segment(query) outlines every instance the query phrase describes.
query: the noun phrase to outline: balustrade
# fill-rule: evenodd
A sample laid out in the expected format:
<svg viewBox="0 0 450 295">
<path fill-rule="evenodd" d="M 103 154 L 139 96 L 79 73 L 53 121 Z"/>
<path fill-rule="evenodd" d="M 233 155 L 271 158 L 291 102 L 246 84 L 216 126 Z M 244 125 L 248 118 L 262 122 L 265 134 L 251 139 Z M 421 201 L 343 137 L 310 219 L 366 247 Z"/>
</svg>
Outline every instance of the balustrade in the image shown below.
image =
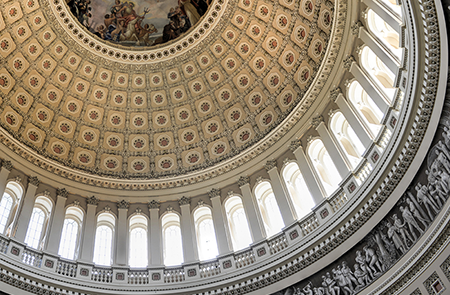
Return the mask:
<svg viewBox="0 0 450 295">
<path fill-rule="evenodd" d="M 1 253 L 5 254 L 7 251 L 9 243 L 9 239 L 5 238 L 7 237 L 0 236 L 0 253 Z"/>
<path fill-rule="evenodd" d="M 234 255 L 236 268 L 241 268 L 249 265 L 254 263 L 256 261 L 253 249 L 242 251 Z"/>
<path fill-rule="evenodd" d="M 334 212 L 338 211 L 348 200 L 348 198 L 344 191 L 345 190 L 339 189 L 330 199 L 329 197 L 328 202 L 331 206 Z"/>
<path fill-rule="evenodd" d="M 56 269 L 56 273 L 57 273 L 64 276 L 75 277 L 77 272 L 77 264 L 73 262 L 71 262 L 59 260 L 57 263 Z"/>
<path fill-rule="evenodd" d="M 107 283 L 112 283 L 113 273 L 112 269 L 97 268 L 93 268 L 91 275 L 91 280 L 93 281 Z"/>
<path fill-rule="evenodd" d="M 221 273 L 220 263 L 217 261 L 209 263 L 200 265 L 200 277 L 203 278 L 212 276 L 217 275 Z"/>
<path fill-rule="evenodd" d="M 170 268 L 164 270 L 164 283 L 172 283 L 181 282 L 185 280 L 185 273 L 183 268 Z"/>
<path fill-rule="evenodd" d="M 128 273 L 128 284 L 148 284 L 149 282 L 149 275 L 148 270 L 138 270 L 140 271 L 135 270 L 133 271 L 129 270 Z"/>
<path fill-rule="evenodd" d="M 282 232 L 282 233 L 269 240 L 268 243 L 270 251 L 270 254 L 274 254 L 279 252 L 284 249 L 288 246 L 288 244 L 286 236 L 284 232 Z"/>
<path fill-rule="evenodd" d="M 24 249 L 22 253 L 22 262 L 29 265 L 37 267 L 39 267 L 41 266 L 42 258 L 43 255 L 42 254 L 30 249 Z"/>
<path fill-rule="evenodd" d="M 306 235 L 310 233 L 320 226 L 320 224 L 318 220 L 315 212 L 312 212 L 309 214 L 304 218 L 302 220 L 300 224 L 300 226 L 302 230 L 304 235 Z"/>
</svg>

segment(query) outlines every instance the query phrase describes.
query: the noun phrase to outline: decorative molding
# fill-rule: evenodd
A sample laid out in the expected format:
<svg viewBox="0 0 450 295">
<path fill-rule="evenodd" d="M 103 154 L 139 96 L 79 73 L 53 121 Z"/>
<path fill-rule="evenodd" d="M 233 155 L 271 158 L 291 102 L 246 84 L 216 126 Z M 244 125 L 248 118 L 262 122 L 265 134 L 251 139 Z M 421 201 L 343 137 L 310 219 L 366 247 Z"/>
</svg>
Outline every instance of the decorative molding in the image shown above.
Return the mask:
<svg viewBox="0 0 450 295">
<path fill-rule="evenodd" d="M 215 197 L 220 197 L 220 190 L 218 189 L 212 188 L 214 189 L 211 189 L 208 193 L 209 198 L 211 199 Z"/>
<path fill-rule="evenodd" d="M 7 160 L 2 160 L 0 166 L 1 167 L 3 167 L 9 171 L 11 171 L 13 167 L 12 162 Z"/>
<path fill-rule="evenodd" d="M 241 176 L 238 181 L 238 186 L 241 187 L 245 185 L 250 183 L 250 177 L 246 176 Z"/>
<path fill-rule="evenodd" d="M 160 202 L 156 201 L 157 200 L 153 200 L 148 203 L 148 208 L 151 209 L 159 209 L 160 207 Z"/>
<path fill-rule="evenodd" d="M 351 66 L 354 62 L 356 62 L 355 58 L 351 55 L 348 56 L 348 57 L 344 59 L 343 64 L 344 69 L 349 70 L 350 70 Z"/>
<path fill-rule="evenodd" d="M 352 35 L 357 36 L 358 36 L 359 32 L 361 27 L 363 27 L 363 24 L 358 19 L 358 21 L 354 23 L 351 27 L 351 29 Z"/>
<path fill-rule="evenodd" d="M 264 168 L 268 171 L 270 171 L 272 169 L 277 167 L 277 161 L 275 160 L 269 160 L 264 164 Z"/>
<path fill-rule="evenodd" d="M 35 176 L 31 176 L 33 177 L 28 177 L 28 183 L 33 185 L 37 187 L 39 186 L 40 182 L 40 180 Z"/>
<path fill-rule="evenodd" d="M 94 196 L 90 196 L 92 197 L 87 198 L 87 204 L 92 205 L 93 205 L 97 206 L 99 202 L 99 199 Z"/>
<path fill-rule="evenodd" d="M 185 205 L 186 205 L 190 204 L 191 200 L 190 202 L 190 198 L 183 196 L 180 200 L 179 198 L 179 202 L 178 200 L 180 206 Z"/>
<path fill-rule="evenodd" d="M 334 102 L 335 104 L 338 97 L 340 93 L 341 95 L 342 93 L 342 91 L 340 87 L 337 87 L 333 88 L 330 92 L 330 100 Z"/>
<path fill-rule="evenodd" d="M 320 124 L 320 123 L 324 122 L 324 119 L 322 115 L 318 115 L 318 116 L 313 117 L 311 121 L 311 126 L 316 129 Z"/>
<path fill-rule="evenodd" d="M 68 197 L 68 191 L 64 188 L 58 188 L 56 191 L 56 195 L 61 197 L 66 198 Z"/>
<path fill-rule="evenodd" d="M 129 201 L 123 200 L 119 201 L 121 202 L 117 202 L 117 205 L 118 209 L 128 209 L 129 207 Z"/>
<path fill-rule="evenodd" d="M 302 147 L 302 144 L 300 139 L 295 139 L 291 141 L 289 145 L 289 149 L 293 152 L 299 148 L 300 147 Z"/>
</svg>

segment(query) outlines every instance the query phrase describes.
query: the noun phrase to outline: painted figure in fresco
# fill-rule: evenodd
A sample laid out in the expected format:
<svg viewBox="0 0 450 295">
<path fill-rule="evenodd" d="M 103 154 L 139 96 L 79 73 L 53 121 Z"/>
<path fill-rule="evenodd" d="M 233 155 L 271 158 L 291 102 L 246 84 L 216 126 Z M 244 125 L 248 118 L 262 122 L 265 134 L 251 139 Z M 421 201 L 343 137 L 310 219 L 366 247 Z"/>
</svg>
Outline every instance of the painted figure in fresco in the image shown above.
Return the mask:
<svg viewBox="0 0 450 295">
<path fill-rule="evenodd" d="M 429 197 L 429 192 L 426 186 L 419 183 L 418 183 L 416 187 L 415 188 L 417 192 L 417 199 L 419 203 L 424 205 L 426 209 L 431 220 L 433 220 L 435 216 L 438 212 L 439 211 L 436 205 L 433 200 Z M 433 210 L 434 214 L 430 211 Z"/>
<path fill-rule="evenodd" d="M 360 286 L 364 286 L 370 284 L 371 282 L 371 281 L 367 272 L 366 272 L 361 269 L 359 264 L 355 264 L 354 266 L 355 272 L 354 270 L 354 274 Z"/>
<path fill-rule="evenodd" d="M 412 199 L 407 198 L 406 201 L 406 202 L 408 205 L 411 212 L 417 220 L 421 222 L 425 229 L 426 229 L 431 221 L 429 219 L 425 218 L 421 215 L 419 211 L 411 200 Z"/>
<path fill-rule="evenodd" d="M 406 250 L 406 246 L 404 245 L 397 232 L 396 229 L 389 220 L 386 223 L 386 225 L 388 229 L 388 236 L 393 242 L 396 248 L 400 251 L 401 255 L 403 255 L 404 254 Z"/>
<path fill-rule="evenodd" d="M 356 252 L 356 256 L 355 260 L 358 264 L 359 262 L 360 267 L 364 272 L 369 274 L 371 279 L 373 280 L 375 278 L 373 273 L 372 272 L 371 268 L 368 267 L 366 263 L 365 258 L 362 254 L 362 251 L 358 250 Z"/>
<path fill-rule="evenodd" d="M 406 224 L 401 222 L 401 221 L 396 214 L 393 214 L 392 219 L 393 217 L 394 225 L 394 226 L 402 238 L 405 246 L 408 248 L 408 238 L 411 242 L 415 242 L 409 233 L 405 228 Z"/>
<path fill-rule="evenodd" d="M 185 12 L 190 21 L 191 25 L 194 26 L 200 20 L 200 16 L 197 11 L 197 10 L 193 4 L 192 5 L 191 0 L 179 0 L 179 5 Z"/>
<path fill-rule="evenodd" d="M 417 239 L 417 236 L 414 230 L 414 228 L 419 232 L 421 236 L 424 232 L 419 226 L 415 219 L 413 215 L 407 207 L 400 206 L 400 208 L 399 208 L 402 214 L 402 216 L 405 222 L 408 224 L 410 232 L 411 232 L 414 238 L 414 243 Z"/>
<path fill-rule="evenodd" d="M 379 275 L 379 272 L 383 272 L 384 270 L 383 266 L 382 266 L 374 249 L 373 249 L 366 245 L 366 246 L 362 247 L 365 252 L 366 257 L 366 261 L 368 264 L 369 268 L 370 268 L 374 271 L 374 275 L 377 276 Z M 378 272 L 376 268 L 374 267 L 377 266 L 378 270 Z"/>
<path fill-rule="evenodd" d="M 344 294 L 349 294 L 351 295 L 353 292 L 353 287 L 351 283 L 351 281 L 347 281 L 347 280 L 344 276 L 341 270 L 340 271 L 340 267 L 338 264 L 337 268 L 333 268 L 332 271 L 334 280 L 335 280 L 344 292 Z"/>
</svg>

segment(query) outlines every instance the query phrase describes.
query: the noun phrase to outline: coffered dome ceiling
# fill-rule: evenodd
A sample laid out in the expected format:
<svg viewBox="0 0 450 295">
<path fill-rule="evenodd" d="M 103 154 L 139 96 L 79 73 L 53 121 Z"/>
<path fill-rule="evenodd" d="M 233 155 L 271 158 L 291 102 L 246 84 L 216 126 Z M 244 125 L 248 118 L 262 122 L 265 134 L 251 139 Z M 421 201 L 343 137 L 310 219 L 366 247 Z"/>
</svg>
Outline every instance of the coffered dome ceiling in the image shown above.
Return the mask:
<svg viewBox="0 0 450 295">
<path fill-rule="evenodd" d="M 290 0 L 265 1 L 261 0 L 214 0 L 205 14 L 196 25 L 176 39 L 160 45 L 128 44 L 103 40 L 87 30 L 72 14 L 67 4 L 60 0 L 46 1 L 22 0 L 6 2 L 0 18 L 0 55 L 1 126 L 6 132 L 1 137 L 11 148 L 39 166 L 58 174 L 71 175 L 77 171 L 108 178 L 154 179 L 189 173 L 213 166 L 233 157 L 239 159 L 241 152 L 262 143 L 270 145 L 277 141 L 281 133 L 268 140 L 269 134 L 295 110 L 300 117 L 306 112 L 329 74 L 333 63 L 333 52 L 328 49 L 333 26 L 334 5 L 331 1 L 309 0 L 296 1 Z M 27 145 L 29 151 L 24 155 L 20 145 Z M 240 159 L 237 163 L 243 163 L 249 159 Z M 42 161 L 43 156 L 51 162 Z"/>
</svg>

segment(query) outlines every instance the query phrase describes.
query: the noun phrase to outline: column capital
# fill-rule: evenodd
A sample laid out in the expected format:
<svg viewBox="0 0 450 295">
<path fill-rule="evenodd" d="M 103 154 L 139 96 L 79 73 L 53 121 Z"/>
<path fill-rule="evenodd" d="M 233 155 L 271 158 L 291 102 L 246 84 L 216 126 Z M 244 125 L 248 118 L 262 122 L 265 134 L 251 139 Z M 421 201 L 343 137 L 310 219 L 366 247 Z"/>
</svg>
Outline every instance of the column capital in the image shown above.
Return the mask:
<svg viewBox="0 0 450 295">
<path fill-rule="evenodd" d="M 302 144 L 300 139 L 295 139 L 291 141 L 289 145 L 289 149 L 293 152 L 300 147 L 302 147 Z"/>
<path fill-rule="evenodd" d="M 214 198 L 219 196 L 220 198 L 220 190 L 218 189 L 212 188 L 214 189 L 211 189 L 208 193 L 210 199 Z"/>
<path fill-rule="evenodd" d="M 33 185 L 37 187 L 38 185 L 39 187 L 40 181 L 36 176 L 31 176 L 33 177 L 28 177 L 28 183 Z"/>
<path fill-rule="evenodd" d="M 121 201 L 117 203 L 118 210 L 119 209 L 128 209 L 129 207 L 129 202 L 125 200 L 121 200 Z"/>
<path fill-rule="evenodd" d="M 268 160 L 264 166 L 267 171 L 269 171 L 276 167 L 277 167 L 277 163 L 276 160 Z"/>
<path fill-rule="evenodd" d="M 1 167 L 3 167 L 9 171 L 11 171 L 13 167 L 12 163 L 11 161 L 3 160 L 2 159 L 0 166 Z"/>
<path fill-rule="evenodd" d="M 99 202 L 99 199 L 94 196 L 92 196 L 87 199 L 87 203 L 90 205 L 94 205 L 97 206 Z"/>
<path fill-rule="evenodd" d="M 343 64 L 344 69 L 349 70 L 350 70 L 351 66 L 354 63 L 352 62 L 356 62 L 355 58 L 351 55 L 348 56 L 344 59 Z"/>
<path fill-rule="evenodd" d="M 183 196 L 180 200 L 179 198 L 179 202 L 178 200 L 180 206 L 190 204 L 191 201 L 190 200 L 188 197 Z"/>
<path fill-rule="evenodd" d="M 320 123 L 324 122 L 324 119 L 322 115 L 318 115 L 318 116 L 312 118 L 311 123 L 311 125 L 315 128 L 317 128 L 320 124 Z"/>
<path fill-rule="evenodd" d="M 250 178 L 247 176 L 241 176 L 238 181 L 239 188 L 240 187 L 246 185 L 244 184 L 249 184 L 250 182 Z"/>
<path fill-rule="evenodd" d="M 57 196 L 65 198 L 67 198 L 68 194 L 68 191 L 64 188 L 58 188 L 56 191 Z"/>
<path fill-rule="evenodd" d="M 363 24 L 358 19 L 358 21 L 354 23 L 351 27 L 352 34 L 356 36 L 360 33 L 359 32 L 360 27 L 363 27 Z"/>
<path fill-rule="evenodd" d="M 148 208 L 151 209 L 159 209 L 160 207 L 160 202 L 153 200 L 148 203 Z"/>
<path fill-rule="evenodd" d="M 340 93 L 341 95 L 342 91 L 340 87 L 337 87 L 333 88 L 330 92 L 330 97 L 331 101 L 333 101 L 335 103 Z"/>
</svg>

